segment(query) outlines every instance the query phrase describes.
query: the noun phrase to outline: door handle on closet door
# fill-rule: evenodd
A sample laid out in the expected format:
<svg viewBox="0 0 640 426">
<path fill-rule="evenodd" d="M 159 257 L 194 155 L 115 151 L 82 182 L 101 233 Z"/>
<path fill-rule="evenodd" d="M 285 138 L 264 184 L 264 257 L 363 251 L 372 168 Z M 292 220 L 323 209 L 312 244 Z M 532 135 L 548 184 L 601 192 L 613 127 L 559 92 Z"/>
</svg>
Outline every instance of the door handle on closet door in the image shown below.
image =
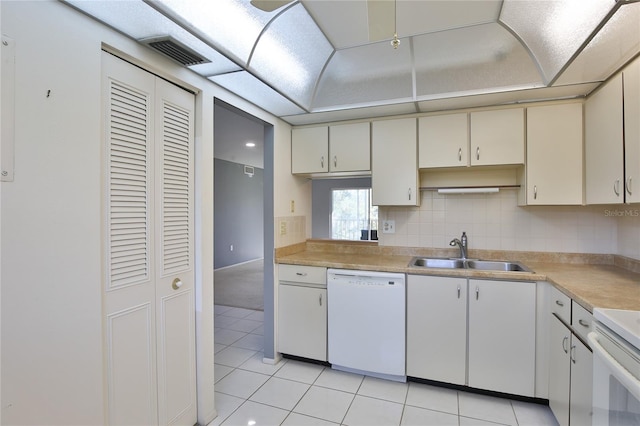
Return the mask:
<svg viewBox="0 0 640 426">
<path fill-rule="evenodd" d="M 183 283 L 180 278 L 175 278 L 172 283 L 172 287 L 174 290 L 178 290 L 183 284 Z"/>
</svg>

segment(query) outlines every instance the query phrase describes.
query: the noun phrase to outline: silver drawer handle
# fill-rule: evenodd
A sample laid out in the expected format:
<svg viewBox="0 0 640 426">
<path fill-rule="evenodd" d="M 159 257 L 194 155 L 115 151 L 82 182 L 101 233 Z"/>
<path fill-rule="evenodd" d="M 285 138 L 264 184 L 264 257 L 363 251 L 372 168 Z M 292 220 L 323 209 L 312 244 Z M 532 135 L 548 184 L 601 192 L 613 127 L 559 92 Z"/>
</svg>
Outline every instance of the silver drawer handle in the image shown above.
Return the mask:
<svg viewBox="0 0 640 426">
<path fill-rule="evenodd" d="M 559 306 L 563 307 L 564 305 L 564 303 L 562 301 L 558 300 L 556 300 L 555 303 Z"/>
<path fill-rule="evenodd" d="M 586 327 L 590 327 L 590 326 L 589 322 L 586 321 L 582 319 L 579 319 L 578 323 L 582 326 Z"/>
<path fill-rule="evenodd" d="M 307 273 L 305 273 L 297 272 L 296 275 L 299 276 L 307 276 Z"/>
</svg>

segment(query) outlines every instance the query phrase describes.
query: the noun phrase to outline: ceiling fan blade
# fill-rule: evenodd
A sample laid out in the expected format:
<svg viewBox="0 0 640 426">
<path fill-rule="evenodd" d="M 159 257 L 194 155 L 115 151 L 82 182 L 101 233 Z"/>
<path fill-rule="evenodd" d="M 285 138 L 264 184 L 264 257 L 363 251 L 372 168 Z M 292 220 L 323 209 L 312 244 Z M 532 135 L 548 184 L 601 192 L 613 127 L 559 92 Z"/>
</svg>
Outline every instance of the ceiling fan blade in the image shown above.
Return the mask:
<svg viewBox="0 0 640 426">
<path fill-rule="evenodd" d="M 395 27 L 395 2 L 392 0 L 367 0 L 369 39 L 372 42 L 390 39 L 393 38 Z"/>
<path fill-rule="evenodd" d="M 251 0 L 250 3 L 255 7 L 259 9 L 267 12 L 271 12 L 293 1 L 294 0 Z"/>
</svg>

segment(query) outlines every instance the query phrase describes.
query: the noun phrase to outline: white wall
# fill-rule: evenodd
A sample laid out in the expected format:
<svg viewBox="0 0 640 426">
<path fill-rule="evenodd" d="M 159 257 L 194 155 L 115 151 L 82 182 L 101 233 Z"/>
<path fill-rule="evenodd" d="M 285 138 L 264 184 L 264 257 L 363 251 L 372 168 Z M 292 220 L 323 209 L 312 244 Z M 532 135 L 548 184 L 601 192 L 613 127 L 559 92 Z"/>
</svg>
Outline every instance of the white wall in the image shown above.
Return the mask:
<svg viewBox="0 0 640 426">
<path fill-rule="evenodd" d="M 291 176 L 291 128 L 283 127 L 275 131 L 275 140 L 279 141 L 274 148 L 274 174 L 276 194 L 274 204 L 274 211 L 275 247 L 281 247 L 302 242 L 311 237 L 311 216 L 312 206 L 311 179 Z M 282 222 L 286 223 L 287 233 L 282 236 L 280 232 L 280 226 Z M 291 201 L 294 201 L 294 212 L 291 211 Z"/>
<path fill-rule="evenodd" d="M 103 43 L 151 71 L 199 91 L 196 98 L 196 286 L 199 423 L 206 424 L 214 417 L 213 331 L 213 98 L 217 97 L 275 126 L 276 152 L 283 153 L 290 145 L 290 127 L 280 120 L 171 62 L 57 1 L 1 1 L 2 32 L 16 40 L 16 143 L 15 182 L 2 184 L 0 217 L 2 221 L 1 259 L 2 305 L 1 403 L 3 424 L 103 424 L 105 393 L 103 373 L 101 293 L 102 277 L 101 202 L 101 139 L 100 52 Z M 288 172 L 287 162 L 287 173 L 276 173 L 276 198 L 299 184 Z M 293 191 L 292 196 L 304 198 L 304 194 Z"/>
<path fill-rule="evenodd" d="M 612 206 L 535 206 L 521 207 L 517 205 L 517 192 L 513 190 L 504 190 L 496 194 L 443 195 L 432 191 L 423 191 L 421 207 L 410 208 L 382 207 L 379 213 L 380 219 L 392 219 L 396 221 L 396 234 L 379 233 L 380 245 L 446 248 L 451 239 L 460 236 L 463 230 L 467 232 L 470 248 L 502 250 L 589 253 L 618 253 L 637 258 L 640 245 L 640 238 L 636 238 L 640 228 L 640 218 L 626 218 L 623 226 L 626 231 L 619 232 L 619 218 L 606 214 Z M 623 238 L 625 242 L 619 251 L 618 238 Z"/>
<path fill-rule="evenodd" d="M 2 2 L 3 32 L 16 40 L 15 182 L 2 184 L 2 372 L 2 424 L 52 423 L 97 424 L 103 422 L 101 294 L 100 185 L 100 114 L 99 44 L 78 42 L 76 31 L 64 31 L 57 22 L 65 22 L 67 14 L 59 7 L 50 7 L 46 4 Z"/>
</svg>

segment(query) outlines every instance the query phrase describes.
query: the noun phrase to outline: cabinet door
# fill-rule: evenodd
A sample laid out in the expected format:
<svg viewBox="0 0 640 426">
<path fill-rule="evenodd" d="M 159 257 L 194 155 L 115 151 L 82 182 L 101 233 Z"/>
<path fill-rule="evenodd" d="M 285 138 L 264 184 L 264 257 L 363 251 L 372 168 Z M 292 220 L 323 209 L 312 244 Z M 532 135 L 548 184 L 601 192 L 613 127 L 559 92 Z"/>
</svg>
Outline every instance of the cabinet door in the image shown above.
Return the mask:
<svg viewBox="0 0 640 426">
<path fill-rule="evenodd" d="M 572 341 L 570 352 L 571 366 L 570 415 L 570 423 L 575 426 L 592 424 L 592 397 L 593 375 L 593 356 L 591 351 L 574 335 Z"/>
<path fill-rule="evenodd" d="M 471 165 L 497 165 L 524 164 L 524 109 L 520 108 L 499 110 L 475 112 L 470 113 L 470 147 Z"/>
<path fill-rule="evenodd" d="M 379 206 L 390 205 L 419 205 L 420 197 L 418 190 L 417 151 L 417 126 L 415 118 L 407 118 L 372 122 L 372 203 Z"/>
<path fill-rule="evenodd" d="M 619 74 L 604 85 L 585 102 L 585 150 L 586 204 L 614 204 L 623 202 L 624 181 L 623 170 L 624 165 L 623 140 L 623 126 L 622 75 Z"/>
<path fill-rule="evenodd" d="M 535 107 L 527 108 L 527 162 L 526 166 L 527 180 L 527 205 L 580 205 L 583 201 L 583 135 L 582 104 L 578 103 Z"/>
<path fill-rule="evenodd" d="M 296 129 L 292 129 L 292 137 L 291 148 L 292 162 L 291 169 L 293 174 L 302 174 L 328 172 L 329 168 L 328 135 L 328 126 L 316 127 Z"/>
<path fill-rule="evenodd" d="M 371 167 L 370 128 L 370 123 L 360 123 L 331 126 L 329 130 L 329 168 L 331 172 L 369 171 Z"/>
<path fill-rule="evenodd" d="M 464 385 L 466 380 L 467 290 L 467 278 L 445 278 L 441 277 L 409 275 L 407 291 L 407 375 L 415 377 L 460 385 Z"/>
<path fill-rule="evenodd" d="M 278 352 L 323 361 L 327 361 L 327 330 L 326 289 L 284 284 L 280 284 L 278 299 Z"/>
<path fill-rule="evenodd" d="M 640 202 L 640 59 L 637 59 L 628 67 L 623 71 L 624 87 L 624 122 L 625 162 L 625 195 L 627 203 L 635 203 Z"/>
<path fill-rule="evenodd" d="M 534 397 L 535 367 L 535 312 L 536 296 L 535 283 L 480 280 L 469 280 L 469 313 L 468 384 L 472 387 L 526 396 Z"/>
<path fill-rule="evenodd" d="M 419 127 L 418 133 L 419 137 L 419 168 L 459 167 L 468 165 L 469 136 L 468 129 L 468 115 L 465 113 L 456 114 L 442 115 L 426 117 L 422 117 L 418 119 Z"/>
<path fill-rule="evenodd" d="M 571 332 L 556 316 L 552 315 L 550 328 L 549 343 L 549 405 L 560 426 L 569 426 L 569 421 L 570 374 L 570 368 L 569 353 L 571 345 Z"/>
</svg>

